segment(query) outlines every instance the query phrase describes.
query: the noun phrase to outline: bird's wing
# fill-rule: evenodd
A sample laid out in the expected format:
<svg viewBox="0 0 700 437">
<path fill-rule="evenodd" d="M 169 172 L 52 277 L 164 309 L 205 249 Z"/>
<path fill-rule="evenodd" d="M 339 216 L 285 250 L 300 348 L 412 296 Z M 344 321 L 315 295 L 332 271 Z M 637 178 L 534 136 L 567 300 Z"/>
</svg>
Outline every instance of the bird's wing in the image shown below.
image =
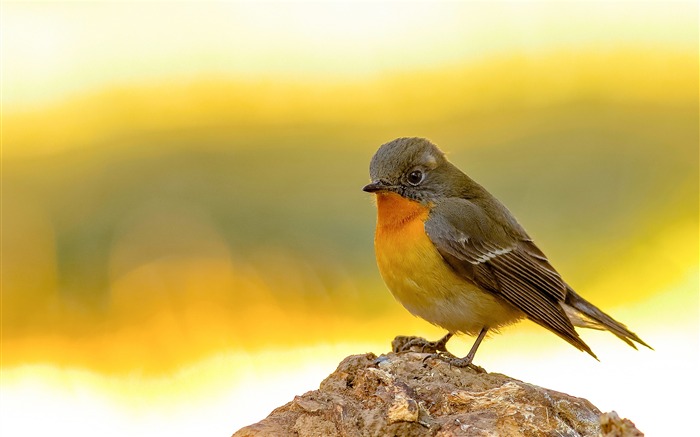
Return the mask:
<svg viewBox="0 0 700 437">
<path fill-rule="evenodd" d="M 525 313 L 530 319 L 552 331 L 576 347 L 595 356 L 588 346 L 579 337 L 561 305 L 566 296 L 567 286 L 545 256 L 525 234 L 515 237 L 507 232 L 503 226 L 492 219 L 477 205 L 466 199 L 450 199 L 434 208 L 425 224 L 425 230 L 441 255 L 457 274 L 499 297 Z"/>
</svg>

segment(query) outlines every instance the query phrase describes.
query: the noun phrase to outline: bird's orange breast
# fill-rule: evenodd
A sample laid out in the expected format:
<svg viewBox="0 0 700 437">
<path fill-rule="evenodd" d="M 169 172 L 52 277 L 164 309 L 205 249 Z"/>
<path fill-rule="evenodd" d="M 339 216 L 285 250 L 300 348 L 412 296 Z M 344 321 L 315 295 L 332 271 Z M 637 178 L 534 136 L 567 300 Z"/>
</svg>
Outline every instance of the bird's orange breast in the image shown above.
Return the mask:
<svg viewBox="0 0 700 437">
<path fill-rule="evenodd" d="M 424 223 L 430 212 L 429 208 L 415 201 L 410 200 L 393 193 L 378 193 L 377 198 L 378 217 L 375 238 L 375 251 L 379 270 L 385 282 L 396 298 L 408 307 L 423 306 L 430 305 L 440 287 L 425 287 L 428 283 L 442 279 L 445 267 L 441 257 L 425 232 Z"/>
<path fill-rule="evenodd" d="M 378 218 L 375 239 L 375 250 L 378 266 L 382 277 L 395 298 L 412 313 L 452 332 L 478 333 L 484 326 L 496 328 L 517 320 L 521 315 L 518 311 L 504 304 L 493 296 L 457 275 L 446 263 L 425 231 L 425 223 L 430 213 L 429 207 L 392 193 L 377 193 Z"/>
</svg>

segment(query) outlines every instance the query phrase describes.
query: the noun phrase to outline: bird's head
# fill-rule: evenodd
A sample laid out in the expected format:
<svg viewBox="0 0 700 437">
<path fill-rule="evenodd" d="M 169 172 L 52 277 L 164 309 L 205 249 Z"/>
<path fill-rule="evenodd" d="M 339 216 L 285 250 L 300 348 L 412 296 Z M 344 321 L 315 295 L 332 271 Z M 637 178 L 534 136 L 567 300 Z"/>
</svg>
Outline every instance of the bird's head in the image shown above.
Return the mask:
<svg viewBox="0 0 700 437">
<path fill-rule="evenodd" d="M 448 161 L 441 150 L 427 139 L 414 137 L 405 137 L 396 139 L 381 146 L 372 158 L 370 165 L 370 174 L 371 182 L 362 189 L 371 193 L 395 193 L 403 197 L 425 204 L 431 204 L 445 197 L 453 197 L 463 195 L 468 179 L 462 172 Z"/>
</svg>

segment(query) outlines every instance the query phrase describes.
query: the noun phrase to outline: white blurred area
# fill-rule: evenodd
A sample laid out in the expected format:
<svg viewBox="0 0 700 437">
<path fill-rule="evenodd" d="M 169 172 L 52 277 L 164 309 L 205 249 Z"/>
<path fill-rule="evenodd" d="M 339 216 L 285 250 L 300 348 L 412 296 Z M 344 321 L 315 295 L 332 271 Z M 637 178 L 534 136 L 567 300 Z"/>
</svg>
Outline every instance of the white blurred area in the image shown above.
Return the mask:
<svg viewBox="0 0 700 437">
<path fill-rule="evenodd" d="M 426 2 L 367 2 L 360 0 L 319 2 L 219 2 L 202 7 L 196 2 L 3 2 L 2 26 L 3 78 L 3 103 L 6 110 L 24 110 L 109 86 L 133 84 L 175 82 L 182 79 L 233 77 L 253 82 L 285 79 L 310 83 L 355 80 L 412 70 L 429 71 L 443 67 L 451 68 L 513 54 L 535 58 L 545 53 L 575 50 L 607 51 L 616 46 L 646 46 L 654 48 L 692 48 L 691 31 L 696 20 L 692 2 L 669 7 L 660 1 L 583 2 L 579 1 L 529 2 Z"/>
</svg>

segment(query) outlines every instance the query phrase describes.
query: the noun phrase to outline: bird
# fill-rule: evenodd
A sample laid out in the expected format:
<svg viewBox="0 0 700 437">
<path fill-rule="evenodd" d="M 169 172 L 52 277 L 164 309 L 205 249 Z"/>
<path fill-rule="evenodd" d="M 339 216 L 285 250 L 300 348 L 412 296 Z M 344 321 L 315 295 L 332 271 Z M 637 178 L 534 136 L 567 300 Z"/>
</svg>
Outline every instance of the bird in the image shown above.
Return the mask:
<svg viewBox="0 0 700 437">
<path fill-rule="evenodd" d="M 393 295 L 410 313 L 446 330 L 447 334 L 439 340 L 430 342 L 419 337 L 412 337 L 400 347 L 402 352 L 416 346 L 437 351 L 435 355 L 458 367 L 474 367 L 473 360 L 479 346 L 486 335 L 524 319 L 529 319 L 557 335 L 576 348 L 598 358 L 578 334 L 574 327 L 607 330 L 635 349 L 635 343 L 652 348 L 636 334 L 575 292 L 566 282 L 507 208 L 484 188 L 451 163 L 440 149 L 427 138 L 401 137 L 380 146 L 370 161 L 370 182 L 362 189 L 376 196 L 377 218 L 374 240 L 375 255 L 381 277 Z M 447 352 L 446 345 L 455 333 L 476 336 L 474 344 L 463 359 Z"/>
</svg>

